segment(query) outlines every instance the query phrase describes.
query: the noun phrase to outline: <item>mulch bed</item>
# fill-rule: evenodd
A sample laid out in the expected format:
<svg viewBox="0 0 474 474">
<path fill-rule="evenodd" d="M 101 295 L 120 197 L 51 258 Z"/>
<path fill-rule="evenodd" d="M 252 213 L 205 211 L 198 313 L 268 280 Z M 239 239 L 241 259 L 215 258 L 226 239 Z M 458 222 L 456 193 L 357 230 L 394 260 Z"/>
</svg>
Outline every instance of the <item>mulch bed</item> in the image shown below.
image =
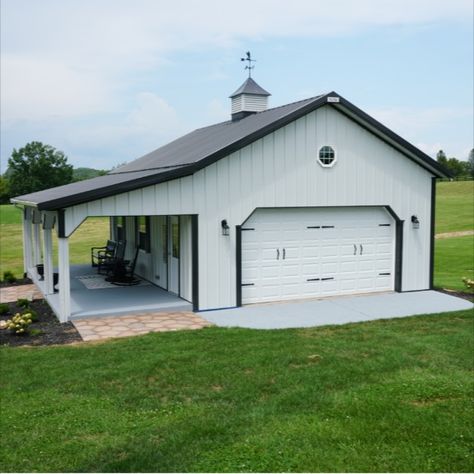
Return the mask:
<svg viewBox="0 0 474 474">
<path fill-rule="evenodd" d="M 29 278 L 23 278 L 21 279 L 17 279 L 13 282 L 4 281 L 0 281 L 0 288 L 7 287 L 24 285 L 33 283 L 31 279 Z"/>
<path fill-rule="evenodd" d="M 474 302 L 474 293 L 463 292 L 459 291 L 449 290 L 438 288 L 436 288 L 436 292 L 437 291 L 453 296 L 465 299 L 471 302 Z"/>
<path fill-rule="evenodd" d="M 64 344 L 68 344 L 82 341 L 82 338 L 72 323 L 60 323 L 55 315 L 45 300 L 35 300 L 30 303 L 30 308 L 36 312 L 38 316 L 38 320 L 32 323 L 29 327 L 30 330 L 37 330 L 41 332 L 33 335 L 31 334 L 17 335 L 5 328 L 0 328 L 0 345 L 5 346 L 38 346 Z M 11 318 L 17 312 L 24 312 L 25 309 L 17 306 L 16 303 L 7 303 L 9 307 L 9 312 L 0 316 L 0 321 L 4 321 Z"/>
</svg>

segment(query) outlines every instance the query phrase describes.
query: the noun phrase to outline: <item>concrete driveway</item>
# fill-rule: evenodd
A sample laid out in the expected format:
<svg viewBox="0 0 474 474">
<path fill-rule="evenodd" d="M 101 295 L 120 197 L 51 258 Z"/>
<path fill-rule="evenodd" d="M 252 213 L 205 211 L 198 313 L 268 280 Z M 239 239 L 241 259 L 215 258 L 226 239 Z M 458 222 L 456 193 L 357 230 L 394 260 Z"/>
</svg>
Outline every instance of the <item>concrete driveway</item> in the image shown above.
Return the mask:
<svg viewBox="0 0 474 474">
<path fill-rule="evenodd" d="M 403 317 L 421 314 L 429 314 L 464 310 L 473 308 L 473 304 L 466 300 L 435 291 L 421 291 L 417 292 L 372 294 L 374 295 L 348 296 L 306 301 L 266 304 L 250 305 L 239 308 L 200 312 L 199 316 L 218 326 L 227 327 L 238 327 L 260 329 L 276 329 L 309 327 Z"/>
</svg>

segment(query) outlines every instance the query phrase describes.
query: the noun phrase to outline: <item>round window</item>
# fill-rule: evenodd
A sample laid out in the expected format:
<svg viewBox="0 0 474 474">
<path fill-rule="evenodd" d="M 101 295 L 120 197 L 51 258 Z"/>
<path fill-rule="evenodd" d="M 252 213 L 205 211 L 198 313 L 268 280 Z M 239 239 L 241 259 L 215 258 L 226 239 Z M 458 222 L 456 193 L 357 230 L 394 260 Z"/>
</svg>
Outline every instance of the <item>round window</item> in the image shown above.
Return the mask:
<svg viewBox="0 0 474 474">
<path fill-rule="evenodd" d="M 320 148 L 319 153 L 319 163 L 324 167 L 329 167 L 333 166 L 336 160 L 336 155 L 334 149 L 330 146 L 324 146 Z"/>
</svg>

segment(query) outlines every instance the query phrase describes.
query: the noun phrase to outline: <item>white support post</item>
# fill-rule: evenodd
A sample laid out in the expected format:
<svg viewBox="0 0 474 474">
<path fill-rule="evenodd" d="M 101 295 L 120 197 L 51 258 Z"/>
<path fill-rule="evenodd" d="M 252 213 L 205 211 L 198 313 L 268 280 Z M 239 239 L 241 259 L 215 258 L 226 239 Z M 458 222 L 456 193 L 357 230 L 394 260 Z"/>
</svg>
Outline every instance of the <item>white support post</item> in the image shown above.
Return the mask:
<svg viewBox="0 0 474 474">
<path fill-rule="evenodd" d="M 33 226 L 33 253 L 34 265 L 40 264 L 42 263 L 41 246 L 41 232 L 40 225 L 42 225 L 38 223 L 34 223 Z"/>
<path fill-rule="evenodd" d="M 23 212 L 23 252 L 24 270 L 25 276 L 28 272 L 29 268 L 33 267 L 32 242 L 31 212 L 30 208 L 25 208 Z"/>
<path fill-rule="evenodd" d="M 46 295 L 52 294 L 54 293 L 53 276 L 53 255 L 52 232 L 52 228 L 45 228 L 43 232 L 44 232 L 44 254 L 44 277 L 45 285 L 44 289 Z"/>
<path fill-rule="evenodd" d="M 58 256 L 59 278 L 59 288 L 60 310 L 60 322 L 67 322 L 71 314 L 70 289 L 70 278 L 69 255 L 69 242 L 67 237 L 60 237 L 58 240 Z"/>
</svg>

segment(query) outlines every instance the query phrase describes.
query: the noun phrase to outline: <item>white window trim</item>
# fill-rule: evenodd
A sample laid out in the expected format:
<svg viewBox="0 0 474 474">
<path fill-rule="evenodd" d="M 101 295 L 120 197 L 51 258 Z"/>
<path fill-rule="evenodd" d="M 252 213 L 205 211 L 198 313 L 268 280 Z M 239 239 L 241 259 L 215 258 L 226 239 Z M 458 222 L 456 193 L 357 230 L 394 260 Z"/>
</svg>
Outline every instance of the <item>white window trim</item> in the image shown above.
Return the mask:
<svg viewBox="0 0 474 474">
<path fill-rule="evenodd" d="M 317 156 L 317 160 L 321 167 L 326 168 L 332 168 L 335 164 L 337 161 L 338 153 L 336 147 L 333 145 L 329 145 L 325 144 L 318 147 Z M 330 147 L 333 149 L 334 153 L 334 160 L 329 164 L 323 164 L 320 159 L 320 153 L 321 149 L 326 146 Z"/>
</svg>

